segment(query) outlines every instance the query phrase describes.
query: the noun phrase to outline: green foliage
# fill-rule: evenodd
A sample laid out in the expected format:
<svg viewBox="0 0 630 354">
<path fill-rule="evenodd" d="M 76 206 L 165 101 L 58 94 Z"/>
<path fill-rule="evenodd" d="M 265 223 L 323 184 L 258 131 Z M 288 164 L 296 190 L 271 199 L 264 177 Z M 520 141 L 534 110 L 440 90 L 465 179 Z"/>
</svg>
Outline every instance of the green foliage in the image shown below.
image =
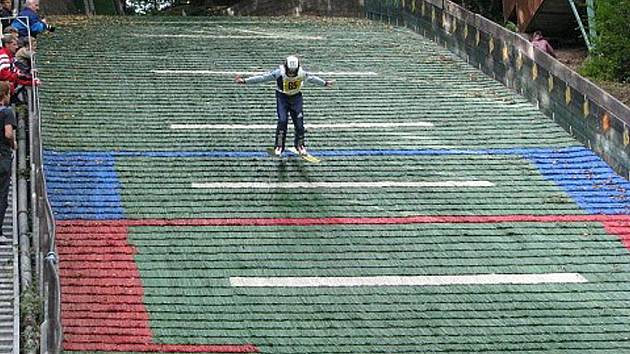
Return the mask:
<svg viewBox="0 0 630 354">
<path fill-rule="evenodd" d="M 599 79 L 610 80 L 624 82 L 630 82 L 630 25 L 628 21 L 630 18 L 630 0 L 597 0 L 595 4 L 596 6 L 595 18 L 596 28 L 598 36 L 594 42 L 595 48 L 590 57 L 581 70 L 581 73 L 587 76 Z"/>
<path fill-rule="evenodd" d="M 510 21 L 506 21 L 508 22 L 505 22 L 504 27 L 509 30 L 513 32 L 518 32 L 518 28 L 516 24 Z"/>
<path fill-rule="evenodd" d="M 21 333 L 21 346 L 24 353 L 39 352 L 39 339 L 40 335 L 39 330 L 39 325 L 42 321 L 42 308 L 43 300 L 40 298 L 37 285 L 34 283 L 22 292 L 20 300 L 20 311 Z"/>
</svg>

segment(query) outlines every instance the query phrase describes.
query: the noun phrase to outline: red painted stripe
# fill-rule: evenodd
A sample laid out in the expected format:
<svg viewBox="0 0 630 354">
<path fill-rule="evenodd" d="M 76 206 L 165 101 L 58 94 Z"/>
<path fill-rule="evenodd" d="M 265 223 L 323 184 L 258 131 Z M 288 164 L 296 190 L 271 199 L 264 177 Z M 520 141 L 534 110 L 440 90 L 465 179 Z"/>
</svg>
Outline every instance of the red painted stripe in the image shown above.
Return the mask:
<svg viewBox="0 0 630 354">
<path fill-rule="evenodd" d="M 143 289 L 139 287 L 130 288 L 121 286 L 113 287 L 104 287 L 98 286 L 98 282 L 97 284 L 89 287 L 83 287 L 69 286 L 65 289 L 68 295 L 99 295 L 103 296 L 112 295 L 118 295 L 122 293 L 128 295 L 143 296 Z"/>
<path fill-rule="evenodd" d="M 67 325 L 63 327 L 64 335 L 77 341 L 81 336 L 85 336 L 87 340 L 93 340 L 93 336 L 98 336 L 102 340 L 107 337 L 114 338 L 117 342 L 121 342 L 121 339 L 128 340 L 135 342 L 148 340 L 150 343 L 152 339 L 152 332 L 146 328 L 147 321 L 130 321 L 112 320 L 104 321 L 102 320 L 96 321 L 89 319 L 80 320 L 76 319 L 67 319 L 74 325 Z"/>
<path fill-rule="evenodd" d="M 146 310 L 143 303 L 137 303 L 131 304 L 127 303 L 117 304 L 104 304 L 88 302 L 89 303 L 67 302 L 62 302 L 62 316 L 65 316 L 66 312 L 70 313 L 72 312 L 81 311 L 99 313 L 99 314 L 105 312 L 114 314 L 119 313 L 133 312 L 137 314 L 141 314 L 146 315 Z M 70 318 L 74 316 L 66 316 Z"/>
<path fill-rule="evenodd" d="M 125 254 L 102 254 L 104 253 L 87 255 L 85 254 L 73 254 L 71 251 L 69 252 L 64 249 L 64 254 L 63 259 L 66 261 L 85 261 L 88 257 L 90 262 L 94 262 L 96 265 L 99 262 L 103 262 L 113 264 L 113 267 L 117 267 L 119 264 L 123 264 L 129 261 L 129 255 Z"/>
<path fill-rule="evenodd" d="M 127 267 L 123 268 L 98 268 L 90 269 L 75 267 L 65 267 L 60 270 L 61 276 L 69 278 L 74 277 L 85 278 L 89 277 L 97 279 L 108 278 L 113 278 L 117 279 L 124 278 L 131 278 L 136 275 L 135 271 L 127 265 Z M 88 262 L 85 262 L 84 265 L 87 265 Z"/>
<path fill-rule="evenodd" d="M 57 252 L 61 255 L 68 253 L 75 255 L 79 255 L 83 254 L 86 255 L 99 254 L 104 252 L 104 249 L 108 255 L 134 255 L 136 252 L 135 248 L 131 247 L 128 245 L 116 247 L 108 247 L 105 249 L 102 247 L 94 247 L 84 246 L 80 244 L 77 244 L 72 246 L 66 247 L 60 247 L 61 251 Z"/>
<path fill-rule="evenodd" d="M 111 227 L 112 224 L 130 227 L 135 226 L 298 226 L 321 225 L 358 224 L 412 224 L 435 223 L 500 223 L 523 222 L 630 222 L 630 215 L 534 215 L 522 214 L 520 215 L 490 215 L 472 216 L 468 215 L 456 216 L 428 216 L 386 217 L 345 217 L 323 218 L 229 218 L 163 219 L 111 220 L 107 221 L 103 220 L 96 221 L 82 220 L 67 220 L 59 221 L 58 225 L 70 226 L 85 233 L 85 228 L 91 228 Z"/>
<path fill-rule="evenodd" d="M 64 347 L 67 351 L 100 351 L 123 352 L 148 352 L 171 353 L 255 353 L 259 352 L 258 348 L 252 344 L 238 345 L 174 345 L 152 344 L 109 344 L 105 345 L 92 343 L 73 343 Z"/>
<path fill-rule="evenodd" d="M 621 223 L 617 222 L 603 222 L 604 227 L 609 234 L 613 234 L 617 235 L 624 246 L 630 251 L 630 222 Z"/>
<path fill-rule="evenodd" d="M 111 312 L 94 311 L 92 305 L 89 309 L 81 310 L 74 310 L 66 308 L 66 309 L 63 313 L 64 318 L 72 319 L 76 319 L 78 321 L 82 321 L 87 319 L 91 319 L 93 324 L 95 319 L 102 320 L 108 320 L 112 319 L 121 320 L 138 320 L 147 321 L 146 313 L 137 310 L 142 309 L 140 308 L 135 309 L 130 307 L 129 311 L 123 311 L 115 313 Z"/>
<path fill-rule="evenodd" d="M 72 223 L 58 222 L 56 235 L 58 251 L 60 255 L 60 276 L 62 291 L 62 324 L 64 328 L 64 351 L 122 351 L 179 353 L 183 352 L 196 353 L 236 353 L 259 352 L 256 346 L 249 344 L 230 344 L 208 345 L 182 344 L 167 345 L 154 343 L 149 323 L 149 315 L 143 301 L 144 295 L 140 274 L 134 259 L 137 250 L 127 242 L 127 225 L 117 222 L 106 225 L 81 222 L 75 227 Z"/>
<path fill-rule="evenodd" d="M 69 257 L 65 256 L 64 259 L 64 268 L 67 269 L 84 270 L 88 266 L 94 267 L 95 270 L 106 270 L 112 272 L 119 272 L 127 270 L 132 269 L 136 266 L 135 262 L 130 262 L 118 261 L 114 263 L 95 261 L 85 261 L 85 256 L 80 260 L 68 260 Z"/>
<path fill-rule="evenodd" d="M 108 247 L 121 248 L 127 246 L 126 240 L 113 240 L 102 238 L 104 239 L 74 239 L 70 240 L 70 239 L 65 238 L 60 243 L 58 240 L 57 245 L 71 247 L 75 246 L 96 247 Z"/>
</svg>

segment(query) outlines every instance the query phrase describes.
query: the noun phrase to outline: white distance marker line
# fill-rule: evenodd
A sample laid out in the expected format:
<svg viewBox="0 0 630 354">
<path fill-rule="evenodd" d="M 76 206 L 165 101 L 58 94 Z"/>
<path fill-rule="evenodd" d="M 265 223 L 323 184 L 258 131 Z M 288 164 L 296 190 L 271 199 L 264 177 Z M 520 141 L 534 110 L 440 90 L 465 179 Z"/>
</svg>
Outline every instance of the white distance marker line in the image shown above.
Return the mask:
<svg viewBox="0 0 630 354">
<path fill-rule="evenodd" d="M 380 181 L 378 182 L 228 182 L 192 183 L 190 187 L 201 189 L 302 189 L 325 188 L 329 189 L 338 188 L 420 188 L 445 187 L 491 187 L 496 185 L 488 181 L 440 181 L 428 182 Z"/>
<path fill-rule="evenodd" d="M 541 273 L 539 274 L 486 274 L 450 276 L 382 276 L 360 277 L 230 277 L 230 286 L 235 287 L 357 287 L 380 286 L 439 286 L 462 285 L 487 285 L 510 284 L 538 284 L 561 283 L 585 283 L 589 281 L 578 273 Z"/>
<path fill-rule="evenodd" d="M 396 123 L 378 122 L 358 122 L 356 123 L 326 124 L 305 124 L 305 128 L 310 129 L 337 129 L 360 128 L 387 128 L 410 127 L 433 127 L 433 124 L 429 122 L 400 122 Z M 266 124 L 171 124 L 169 129 L 180 130 L 222 130 L 239 129 L 246 130 L 263 129 L 267 130 L 276 128 L 276 125 Z"/>
<path fill-rule="evenodd" d="M 240 75 L 251 76 L 265 73 L 260 71 L 256 72 L 252 71 L 226 71 L 204 70 L 151 70 L 151 73 L 165 75 L 198 75 L 221 76 L 229 76 Z M 357 76 L 359 77 L 364 76 L 375 76 L 379 74 L 371 71 L 358 71 L 336 72 L 315 71 L 310 73 L 320 76 L 340 76 L 344 77 Z"/>
<path fill-rule="evenodd" d="M 135 37 L 150 38 L 180 38 L 203 39 L 276 39 L 283 40 L 287 39 L 302 40 L 324 40 L 324 37 L 318 36 L 290 35 L 286 36 L 258 35 L 234 35 L 194 34 L 130 34 Z"/>
<path fill-rule="evenodd" d="M 318 40 L 322 40 L 325 38 L 321 36 L 307 36 L 299 34 L 293 34 L 285 33 L 283 34 L 275 32 L 271 32 L 259 31 L 243 29 L 233 29 L 234 31 L 248 34 L 252 34 L 266 37 L 267 38 L 276 38 L 297 39 Z"/>
<path fill-rule="evenodd" d="M 253 34 L 263 36 L 280 36 L 276 33 L 266 32 L 250 30 L 242 29 L 230 29 L 230 31 L 235 32 L 237 32 L 249 34 Z M 191 33 L 197 34 L 208 35 L 206 34 L 215 35 L 215 33 L 208 30 L 189 30 L 187 35 Z M 226 31 L 226 30 L 223 26 L 219 26 L 218 29 Z"/>
</svg>

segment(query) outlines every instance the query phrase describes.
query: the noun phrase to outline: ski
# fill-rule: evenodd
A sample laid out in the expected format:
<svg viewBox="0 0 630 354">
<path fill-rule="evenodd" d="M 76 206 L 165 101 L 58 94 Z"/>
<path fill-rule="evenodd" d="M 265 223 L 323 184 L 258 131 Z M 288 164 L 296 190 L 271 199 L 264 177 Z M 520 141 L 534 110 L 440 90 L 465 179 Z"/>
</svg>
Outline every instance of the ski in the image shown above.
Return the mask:
<svg viewBox="0 0 630 354">
<path fill-rule="evenodd" d="M 295 149 L 294 147 L 289 147 L 291 148 L 287 148 L 287 150 L 298 156 L 303 160 L 312 163 L 319 163 L 322 161 L 321 160 L 314 156 L 308 153 L 304 154 L 302 154 Z"/>
</svg>

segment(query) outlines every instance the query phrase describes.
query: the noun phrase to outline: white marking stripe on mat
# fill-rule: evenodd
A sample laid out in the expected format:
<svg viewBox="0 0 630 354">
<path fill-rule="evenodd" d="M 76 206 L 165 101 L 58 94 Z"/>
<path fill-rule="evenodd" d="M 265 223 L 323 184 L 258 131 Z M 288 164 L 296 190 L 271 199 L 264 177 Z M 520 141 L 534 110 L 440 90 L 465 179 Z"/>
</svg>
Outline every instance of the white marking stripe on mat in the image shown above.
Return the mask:
<svg viewBox="0 0 630 354">
<path fill-rule="evenodd" d="M 349 287 L 372 286 L 435 286 L 458 285 L 481 285 L 504 284 L 535 284 L 558 283 L 584 283 L 589 281 L 578 273 L 542 273 L 540 274 L 489 274 L 446 276 L 383 276 L 361 277 L 230 277 L 230 284 L 234 287 Z"/>
<path fill-rule="evenodd" d="M 435 187 L 491 187 L 496 184 L 488 181 L 445 181 L 423 182 L 388 181 L 370 182 L 360 182 L 355 182 L 256 182 L 226 182 L 204 183 L 192 183 L 192 188 L 213 189 L 292 189 L 319 188 L 376 188 L 393 187 L 412 188 Z"/>
<path fill-rule="evenodd" d="M 264 72 L 242 71 L 226 71 L 204 70 L 151 70 L 151 72 L 156 74 L 177 75 L 183 74 L 190 75 L 207 75 L 224 76 L 243 75 L 250 76 L 255 75 L 264 74 Z M 379 74 L 371 71 L 358 71 L 336 72 L 316 71 L 310 73 L 322 76 L 375 76 Z"/>
<path fill-rule="evenodd" d="M 309 129 L 318 129 L 322 128 L 329 129 L 364 128 L 387 128 L 410 127 L 433 127 L 434 125 L 429 122 L 407 122 L 393 123 L 365 122 L 359 123 L 326 124 L 305 124 L 305 128 Z M 245 129 L 243 130 L 260 129 L 276 129 L 276 124 L 171 124 L 170 129 L 208 130 Z"/>
<path fill-rule="evenodd" d="M 323 40 L 325 37 L 317 36 L 291 35 L 284 37 L 280 36 L 268 35 L 218 35 L 206 34 L 208 35 L 200 34 L 131 34 L 136 37 L 155 38 L 180 38 L 203 39 L 279 39 L 283 40 L 287 39 L 300 40 Z"/>
</svg>

